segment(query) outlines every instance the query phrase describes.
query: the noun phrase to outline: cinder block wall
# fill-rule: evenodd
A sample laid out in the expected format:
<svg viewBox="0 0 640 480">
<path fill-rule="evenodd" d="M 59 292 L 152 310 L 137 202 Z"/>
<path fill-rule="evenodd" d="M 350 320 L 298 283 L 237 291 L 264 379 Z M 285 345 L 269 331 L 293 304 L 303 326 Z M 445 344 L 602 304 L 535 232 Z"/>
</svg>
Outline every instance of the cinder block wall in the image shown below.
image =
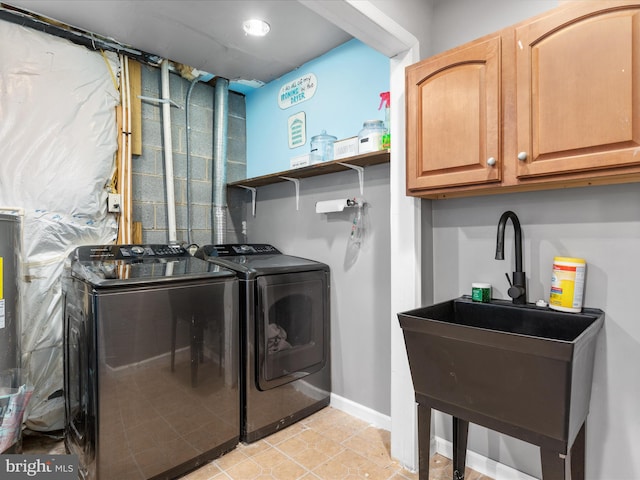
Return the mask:
<svg viewBox="0 0 640 480">
<path fill-rule="evenodd" d="M 132 157 L 133 222 L 142 222 L 144 243 L 168 243 L 164 155 L 162 144 L 163 131 L 161 105 L 142 101 L 142 155 Z M 198 82 L 192 90 L 189 109 L 191 133 L 189 147 L 191 152 L 190 161 L 191 214 L 192 234 L 191 242 L 200 245 L 212 243 L 212 227 L 211 214 L 213 175 L 213 139 L 214 87 L 206 83 Z M 171 114 L 177 237 L 179 242 L 187 245 L 187 164 L 186 137 L 187 133 L 185 109 L 171 107 Z M 227 183 L 246 178 L 246 124 L 245 99 L 243 95 L 230 91 L 229 100 L 227 162 Z M 227 223 L 227 242 L 244 242 L 242 202 L 233 199 L 243 199 L 245 194 L 229 188 L 228 195 L 230 204 Z M 142 96 L 158 99 L 161 95 L 160 68 L 142 65 Z M 170 92 L 172 100 L 184 107 L 190 82 L 176 74 L 170 73 Z"/>
</svg>

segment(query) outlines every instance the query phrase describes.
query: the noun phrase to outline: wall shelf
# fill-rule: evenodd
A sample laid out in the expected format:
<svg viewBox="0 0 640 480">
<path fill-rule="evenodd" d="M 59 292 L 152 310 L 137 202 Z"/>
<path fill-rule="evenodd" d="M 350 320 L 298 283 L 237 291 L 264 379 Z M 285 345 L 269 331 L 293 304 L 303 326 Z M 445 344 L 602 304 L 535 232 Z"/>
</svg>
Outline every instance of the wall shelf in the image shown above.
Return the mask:
<svg viewBox="0 0 640 480">
<path fill-rule="evenodd" d="M 227 184 L 230 187 L 250 187 L 254 188 L 276 183 L 289 181 L 283 177 L 299 179 L 305 178 L 349 170 L 348 165 L 363 167 L 390 162 L 390 154 L 388 150 L 384 150 L 316 164 L 262 176 L 232 182 Z"/>
</svg>

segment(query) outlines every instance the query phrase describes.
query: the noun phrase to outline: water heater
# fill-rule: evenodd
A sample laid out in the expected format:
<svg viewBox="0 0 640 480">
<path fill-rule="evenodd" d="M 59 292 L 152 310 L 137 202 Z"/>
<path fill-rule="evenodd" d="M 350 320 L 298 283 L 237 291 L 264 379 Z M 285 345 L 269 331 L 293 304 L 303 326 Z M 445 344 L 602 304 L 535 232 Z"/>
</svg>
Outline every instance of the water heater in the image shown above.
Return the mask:
<svg viewBox="0 0 640 480">
<path fill-rule="evenodd" d="M 20 230 L 20 217 L 16 215 L 0 213 L 0 380 L 14 375 L 16 370 L 20 367 L 20 336 L 18 306 L 18 273 Z M 0 385 L 6 387 L 13 387 L 13 385 Z"/>
</svg>

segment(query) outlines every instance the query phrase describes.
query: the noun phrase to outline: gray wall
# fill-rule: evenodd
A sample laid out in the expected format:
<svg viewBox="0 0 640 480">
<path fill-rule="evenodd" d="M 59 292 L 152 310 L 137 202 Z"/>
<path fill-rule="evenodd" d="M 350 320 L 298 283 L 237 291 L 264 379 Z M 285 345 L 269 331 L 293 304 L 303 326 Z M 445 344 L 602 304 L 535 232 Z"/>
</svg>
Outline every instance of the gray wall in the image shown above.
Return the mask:
<svg viewBox="0 0 640 480">
<path fill-rule="evenodd" d="M 256 216 L 252 218 L 248 204 L 247 222 L 249 242 L 271 243 L 285 253 L 313 259 L 326 263 L 331 267 L 331 308 L 332 390 L 334 394 L 388 416 L 390 412 L 390 327 L 389 323 L 390 301 L 390 273 L 389 164 L 365 167 L 364 197 L 368 203 L 365 209 L 367 231 L 363 246 L 356 261 L 350 268 L 346 266 L 346 249 L 355 209 L 347 208 L 344 212 L 324 214 L 315 213 L 315 203 L 319 201 L 360 196 L 357 173 L 352 170 L 300 180 L 300 209 L 296 211 L 294 186 L 290 181 L 258 188 Z M 245 193 L 248 201 L 251 194 Z"/>
<path fill-rule="evenodd" d="M 431 23 L 434 5 L 441 1 L 449 1 L 447 0 L 369 0 L 369 2 L 404 29 L 415 37 L 419 44 L 419 49 L 421 53 L 421 59 L 430 54 L 432 43 L 434 39 L 432 33 L 433 27 Z"/>
<path fill-rule="evenodd" d="M 140 221 L 143 225 L 143 243 L 167 243 L 167 208 L 165 192 L 165 171 L 162 141 L 162 114 L 160 105 L 142 101 L 142 134 L 143 150 L 141 156 L 134 156 L 132 161 L 133 221 Z M 192 242 L 202 245 L 212 242 L 211 223 L 214 92 L 214 87 L 206 83 L 198 82 L 191 93 L 189 110 L 191 131 L 190 144 L 191 156 L 190 163 Z M 177 236 L 179 242 L 187 242 L 187 197 L 186 110 L 172 107 L 171 113 Z M 231 91 L 229 96 L 228 157 L 227 181 L 232 182 L 246 177 L 246 121 L 244 96 Z M 142 65 L 142 95 L 146 97 L 159 98 L 161 89 L 160 68 Z M 171 99 L 184 107 L 190 82 L 176 74 L 170 73 Z M 227 241 L 236 241 L 241 228 L 241 216 L 245 212 L 237 207 L 229 210 L 227 229 Z M 233 200 L 232 193 L 228 201 L 237 205 Z"/>
<path fill-rule="evenodd" d="M 527 274 L 529 302 L 544 299 L 548 302 L 553 257 L 557 255 L 585 258 L 587 262 L 585 305 L 606 311 L 605 327 L 598 338 L 590 412 L 587 425 L 587 478 L 625 479 L 640 478 L 640 460 L 631 452 L 640 441 L 640 412 L 636 405 L 640 392 L 640 376 L 636 373 L 640 360 L 640 326 L 635 298 L 638 283 L 637 272 L 640 268 L 640 187 L 635 184 L 470 198 L 432 202 L 433 230 L 424 234 L 433 236 L 434 252 L 434 300 L 439 301 L 469 293 L 471 283 L 477 281 L 492 283 L 494 297 L 508 299 L 505 272 L 513 272 L 513 229 L 508 224 L 505 261 L 494 260 L 497 222 L 502 212 L 510 208 L 519 216 L 523 230 L 524 269 Z M 469 449 L 536 476 L 540 474 L 538 448 L 477 427 L 470 430 Z M 436 425 L 436 435 L 451 439 L 450 424 L 443 415 Z"/>
<path fill-rule="evenodd" d="M 470 284 L 475 281 L 492 282 L 495 298 L 508 298 L 504 273 L 513 271 L 513 229 L 508 225 L 505 261 L 494 261 L 497 222 L 501 213 L 510 208 L 517 213 L 523 226 L 524 266 L 528 278 L 529 300 L 548 299 L 553 256 L 560 255 L 581 257 L 588 260 L 585 305 L 603 309 L 606 313 L 605 326 L 598 340 L 590 412 L 587 429 L 587 478 L 615 480 L 640 478 L 640 460 L 633 452 L 634 446 L 640 443 L 640 411 L 637 407 L 640 385 L 637 368 L 640 363 L 640 329 L 635 298 L 638 283 L 637 272 L 640 267 L 640 186 L 631 184 L 423 202 L 423 208 L 431 208 L 433 226 L 423 225 L 423 236 L 431 238 L 433 243 L 433 270 L 424 273 L 433 276 L 434 301 L 438 301 L 470 293 Z M 555 2 L 466 0 L 437 3 L 434 23 L 438 49 L 446 49 L 516 22 Z M 469 449 L 535 476 L 540 476 L 539 451 L 533 446 L 479 427 L 471 427 Z M 436 435 L 452 440 L 449 418 L 441 414 L 436 420 Z"/>
<path fill-rule="evenodd" d="M 432 35 L 430 50 L 426 51 L 421 48 L 421 55 L 429 56 L 449 49 L 480 37 L 497 31 L 503 28 L 558 6 L 559 0 L 434 0 L 433 15 L 431 19 L 431 29 Z"/>
</svg>

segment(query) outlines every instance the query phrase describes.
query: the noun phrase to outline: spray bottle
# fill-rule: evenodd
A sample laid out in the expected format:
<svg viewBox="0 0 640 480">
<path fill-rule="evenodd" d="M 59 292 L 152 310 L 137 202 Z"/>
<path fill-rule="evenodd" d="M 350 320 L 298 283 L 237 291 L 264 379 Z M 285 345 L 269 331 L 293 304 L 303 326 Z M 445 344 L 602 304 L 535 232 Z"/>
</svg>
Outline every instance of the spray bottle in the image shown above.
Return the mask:
<svg viewBox="0 0 640 480">
<path fill-rule="evenodd" d="M 390 91 L 380 93 L 381 103 L 380 101 L 379 110 L 384 106 L 385 108 L 385 122 L 386 132 L 382 138 L 382 149 L 390 149 Z"/>
</svg>

